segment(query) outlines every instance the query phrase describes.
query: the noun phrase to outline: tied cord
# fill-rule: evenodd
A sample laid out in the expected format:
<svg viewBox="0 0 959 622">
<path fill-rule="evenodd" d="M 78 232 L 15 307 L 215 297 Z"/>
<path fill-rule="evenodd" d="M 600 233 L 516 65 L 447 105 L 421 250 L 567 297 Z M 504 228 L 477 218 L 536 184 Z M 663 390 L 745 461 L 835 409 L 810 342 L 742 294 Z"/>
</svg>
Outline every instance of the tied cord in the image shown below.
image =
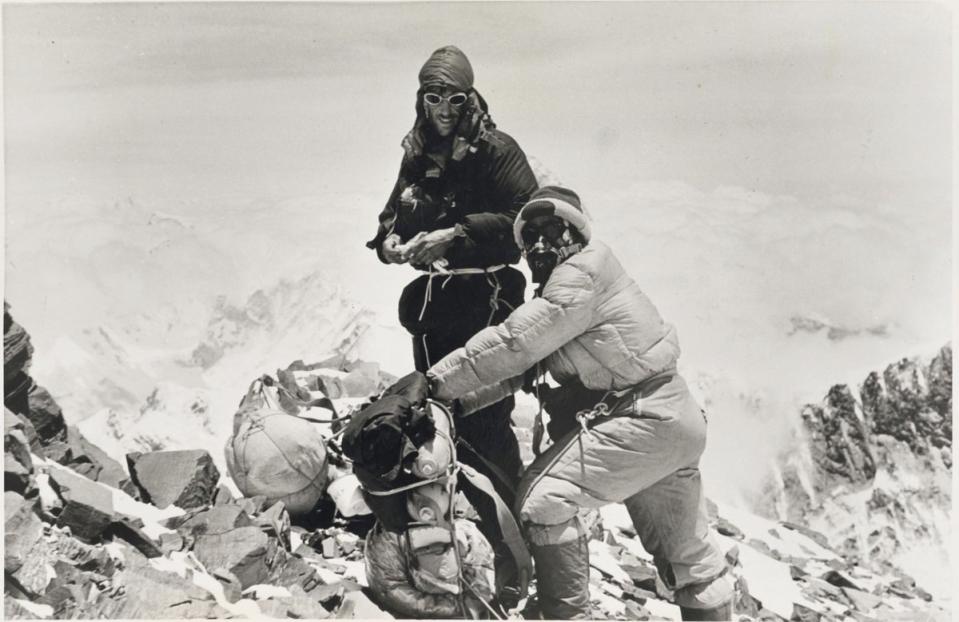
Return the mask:
<svg viewBox="0 0 959 622">
<path fill-rule="evenodd" d="M 456 445 L 451 436 L 437 428 L 436 433 L 440 434 L 450 442 L 451 456 L 451 464 L 446 473 L 436 477 L 406 486 L 393 489 L 389 491 L 365 491 L 376 496 L 383 496 L 412 489 L 442 480 L 444 480 L 450 501 L 446 514 L 446 522 L 451 535 L 452 546 L 457 564 L 457 578 L 459 583 L 464 586 L 482 603 L 495 619 L 503 619 L 466 579 L 463 572 L 463 560 L 459 549 L 459 545 L 453 513 L 457 490 L 456 484 L 457 480 L 455 476 L 459 471 L 456 449 Z M 449 422 L 451 430 L 455 430 L 452 413 L 444 404 L 431 399 L 429 403 L 438 407 Z M 463 619 L 470 617 L 463 591 L 457 597 Z"/>
<path fill-rule="evenodd" d="M 581 427 L 581 430 L 577 437 L 580 455 L 581 475 L 585 482 L 585 461 L 583 443 L 583 436 L 586 435 L 595 440 L 595 436 L 591 431 L 588 426 L 597 417 L 609 415 L 609 406 L 605 403 L 605 399 L 613 392 L 607 392 L 599 402 L 591 409 L 585 409 L 578 412 L 575 416 Z"/>
<path fill-rule="evenodd" d="M 596 437 L 589 427 L 596 418 L 609 416 L 618 409 L 623 399 L 630 394 L 636 391 L 635 386 L 622 391 L 607 391 L 599 402 L 590 409 L 585 409 L 576 413 L 575 417 L 581 428 L 577 436 L 580 452 L 581 474 L 585 480 L 585 462 L 582 436 L 587 435 L 595 441 Z M 634 411 L 641 412 L 643 400 L 637 395 L 634 399 Z M 616 400 L 611 407 L 605 402 L 611 395 Z"/>
<path fill-rule="evenodd" d="M 250 473 L 249 463 L 245 454 L 246 442 L 255 431 L 263 431 L 271 441 L 276 442 L 265 430 L 263 424 L 264 417 L 254 415 L 247 418 L 247 425 L 235 434 L 231 442 L 239 471 L 243 473 L 244 477 Z M 264 387 L 273 386 L 272 378 L 265 375 L 261 378 L 253 381 L 248 392 L 248 397 L 258 393 L 269 409 L 276 411 L 284 412 Z M 307 486 L 311 485 L 325 472 L 322 470 L 313 476 L 301 470 L 299 465 L 289 463 L 296 473 L 304 478 L 309 482 Z M 244 451 L 237 452 L 237 441 L 244 441 Z M 274 385 L 282 389 L 282 385 Z"/>
<path fill-rule="evenodd" d="M 443 480 L 452 480 L 456 478 L 452 477 L 459 471 L 459 467 L 456 461 L 454 444 L 451 436 L 437 428 L 435 432 L 448 440 L 453 454 L 450 466 L 446 471 L 432 478 L 418 481 L 411 484 L 385 490 L 377 491 L 366 489 L 366 492 L 375 496 L 387 496 L 401 492 L 403 492 Z"/>
<path fill-rule="evenodd" d="M 500 298 L 500 294 L 502 287 L 498 277 L 495 273 L 490 272 L 486 274 L 487 282 L 493 289 L 489 302 L 491 310 L 487 322 L 487 327 L 492 325 L 496 313 L 499 309 L 501 303 L 507 307 L 511 313 L 516 310 L 514 306 L 504 299 Z"/>
<path fill-rule="evenodd" d="M 334 406 L 331 400 L 326 396 L 312 400 L 304 400 L 300 398 L 286 387 L 279 383 L 275 383 L 270 376 L 264 375 L 261 379 L 266 386 L 275 386 L 279 392 L 284 393 L 288 398 L 292 400 L 299 406 L 308 410 L 315 406 L 319 406 L 327 408 L 333 411 L 334 415 L 337 414 Z M 341 418 L 327 419 L 322 419 L 297 415 L 299 418 L 316 423 L 331 423 L 342 422 L 350 418 L 352 414 Z M 264 390 L 262 395 L 269 401 L 267 394 Z"/>
<path fill-rule="evenodd" d="M 542 399 L 540 393 L 540 384 L 539 380 L 542 376 L 541 361 L 537 361 L 535 369 L 534 387 L 538 405 L 538 409 L 533 426 L 533 431 L 532 448 L 535 456 L 539 457 L 542 452 L 541 446 L 544 434 L 543 413 L 544 408 Z M 541 296 L 543 284 L 534 292 L 534 298 Z"/>
<path fill-rule="evenodd" d="M 433 278 L 440 276 L 447 276 L 441 287 L 444 288 L 449 281 L 453 276 L 464 275 L 484 274 L 489 276 L 497 271 L 506 267 L 504 263 L 485 268 L 468 268 L 446 269 L 439 259 L 429 266 L 427 285 L 425 290 L 423 304 L 419 316 L 418 321 L 422 322 L 428 304 L 431 300 L 432 294 Z M 499 288 L 497 278 L 495 293 L 498 297 Z"/>
<path fill-rule="evenodd" d="M 538 457 L 542 452 L 541 446 L 544 434 L 543 413 L 544 408 L 540 393 L 540 385 L 539 380 L 541 373 L 541 362 L 537 361 L 536 366 L 535 390 L 538 406 L 538 410 L 534 420 L 533 431 L 532 448 L 535 456 Z"/>
</svg>

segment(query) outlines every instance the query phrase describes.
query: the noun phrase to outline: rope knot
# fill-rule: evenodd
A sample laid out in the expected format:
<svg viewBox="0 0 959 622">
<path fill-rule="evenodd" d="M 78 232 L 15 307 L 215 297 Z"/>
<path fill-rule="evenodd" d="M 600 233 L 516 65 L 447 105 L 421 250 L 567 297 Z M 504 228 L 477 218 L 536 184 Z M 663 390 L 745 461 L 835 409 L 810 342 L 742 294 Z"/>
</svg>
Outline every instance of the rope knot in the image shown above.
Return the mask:
<svg viewBox="0 0 959 622">
<path fill-rule="evenodd" d="M 605 402 L 601 401 L 591 409 L 585 409 L 576 413 L 575 417 L 582 429 L 583 433 L 593 437 L 593 432 L 588 428 L 588 424 L 598 417 L 607 416 L 609 413 L 609 407 Z"/>
</svg>

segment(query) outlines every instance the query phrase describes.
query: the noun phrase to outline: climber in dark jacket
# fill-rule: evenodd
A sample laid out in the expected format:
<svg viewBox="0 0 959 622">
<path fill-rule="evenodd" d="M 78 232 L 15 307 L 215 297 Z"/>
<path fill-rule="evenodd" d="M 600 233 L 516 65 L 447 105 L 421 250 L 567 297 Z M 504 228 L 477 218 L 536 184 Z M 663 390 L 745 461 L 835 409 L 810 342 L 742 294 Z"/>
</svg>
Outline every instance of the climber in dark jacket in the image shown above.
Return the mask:
<svg viewBox="0 0 959 622">
<path fill-rule="evenodd" d="M 384 263 L 407 264 L 425 273 L 406 286 L 399 301 L 399 320 L 413 337 L 414 364 L 422 372 L 464 343 L 481 328 L 501 322 L 524 300 L 525 277 L 509 264 L 516 264 L 521 256 L 511 231 L 516 214 L 538 185 L 525 155 L 513 138 L 496 128 L 489 114 L 486 102 L 473 87 L 473 70 L 466 56 L 457 47 L 447 46 L 435 51 L 420 70 L 414 126 L 402 141 L 404 153 L 397 182 L 380 216 L 376 236 L 367 243 Z M 484 410 L 484 416 L 472 418 L 457 430 L 458 435 L 498 469 L 501 476 L 515 485 L 522 467 L 517 440 L 509 424 L 514 402 L 510 396 Z M 477 463 L 476 468 L 486 471 L 484 465 Z"/>
</svg>

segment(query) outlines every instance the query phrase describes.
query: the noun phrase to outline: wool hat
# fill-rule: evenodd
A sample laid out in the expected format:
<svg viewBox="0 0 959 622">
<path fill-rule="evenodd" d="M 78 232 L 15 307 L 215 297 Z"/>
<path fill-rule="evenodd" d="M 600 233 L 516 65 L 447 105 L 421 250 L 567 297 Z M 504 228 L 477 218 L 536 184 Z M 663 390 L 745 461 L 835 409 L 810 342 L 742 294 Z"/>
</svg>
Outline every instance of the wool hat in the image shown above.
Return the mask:
<svg viewBox="0 0 959 622">
<path fill-rule="evenodd" d="M 513 232 L 516 243 L 519 248 L 523 248 L 522 229 L 528 221 L 541 216 L 556 216 L 566 221 L 580 232 L 586 243 L 591 239 L 591 228 L 589 220 L 583 208 L 579 197 L 574 191 L 558 186 L 545 186 L 540 188 L 532 194 L 529 200 L 520 210 L 514 222 Z"/>
<path fill-rule="evenodd" d="M 470 62 L 464 53 L 457 47 L 450 45 L 435 50 L 420 70 L 418 77 L 421 90 L 429 86 L 444 85 L 466 92 L 473 88 L 474 74 Z"/>
</svg>

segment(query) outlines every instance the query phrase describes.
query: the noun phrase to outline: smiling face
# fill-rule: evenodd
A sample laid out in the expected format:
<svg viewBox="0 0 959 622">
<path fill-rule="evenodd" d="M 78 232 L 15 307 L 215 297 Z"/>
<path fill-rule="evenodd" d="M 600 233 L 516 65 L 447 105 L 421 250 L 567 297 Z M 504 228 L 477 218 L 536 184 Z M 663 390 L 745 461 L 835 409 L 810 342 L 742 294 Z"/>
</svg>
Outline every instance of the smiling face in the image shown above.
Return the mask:
<svg viewBox="0 0 959 622">
<path fill-rule="evenodd" d="M 423 105 L 427 116 L 437 134 L 442 137 L 446 137 L 452 134 L 457 125 L 465 103 L 465 97 L 457 97 L 466 95 L 462 91 L 449 87 L 430 87 L 423 95 Z M 439 95 L 439 103 L 430 103 L 431 98 L 434 102 Z M 453 104 L 460 101 L 458 106 Z M 449 102 L 451 97 L 454 103 Z"/>
</svg>

